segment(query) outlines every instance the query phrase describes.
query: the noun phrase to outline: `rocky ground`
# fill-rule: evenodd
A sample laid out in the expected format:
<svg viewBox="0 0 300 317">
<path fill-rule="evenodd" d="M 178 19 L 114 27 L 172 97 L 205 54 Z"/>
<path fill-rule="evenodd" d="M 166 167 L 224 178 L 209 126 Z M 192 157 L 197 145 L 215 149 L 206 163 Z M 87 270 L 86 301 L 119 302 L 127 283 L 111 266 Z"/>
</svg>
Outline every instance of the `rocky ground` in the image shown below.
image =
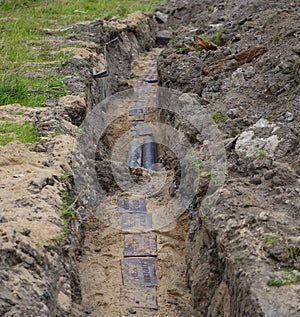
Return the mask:
<svg viewBox="0 0 300 317">
<path fill-rule="evenodd" d="M 10 105 L 0 108 L 0 120 L 36 122 L 39 133 L 43 135 L 33 150 L 26 145 L 16 142 L 0 148 L 0 213 L 1 251 L 0 266 L 0 316 L 81 316 L 91 313 L 89 297 L 82 296 L 93 284 L 95 254 L 100 255 L 98 247 L 110 248 L 119 237 L 113 231 L 96 232 L 97 224 L 84 205 L 84 194 L 74 192 L 71 156 L 78 129 L 87 112 L 108 95 L 134 86 L 150 56 L 141 54 L 159 44 L 163 49 L 158 60 L 159 85 L 186 93 L 180 99 L 183 103 L 195 100 L 192 111 L 193 115 L 211 114 L 222 137 L 227 161 L 225 184 L 217 189 L 218 199 L 209 212 L 203 209 L 203 202 L 211 173 L 199 179 L 198 192 L 190 208 L 190 217 L 184 216 L 161 236 L 162 256 L 158 272 L 162 280 L 161 297 L 166 299 L 166 291 L 173 299 L 167 304 L 179 308 L 181 298 L 195 309 L 195 316 L 298 316 L 300 312 L 299 300 L 300 290 L 299 156 L 300 56 L 300 21 L 298 1 L 180 1 L 170 0 L 157 9 L 155 16 L 135 14 L 122 21 L 116 19 L 78 24 L 68 38 L 56 37 L 53 41 L 81 43 L 82 47 L 69 50 L 73 57 L 56 70 L 65 75 L 65 82 L 79 94 L 48 101 L 49 106 L 42 109 L 25 109 L 20 105 Z M 193 141 L 200 160 L 209 162 L 211 158 L 205 149 L 209 142 L 204 136 L 195 134 L 195 129 L 184 120 L 162 112 L 161 120 L 175 127 Z M 113 185 L 110 169 L 106 168 L 109 154 L 109 140 L 103 139 L 99 145 L 98 175 L 108 188 Z M 107 47 L 106 56 L 110 73 L 108 77 L 100 81 L 92 79 L 92 67 L 102 70 L 105 65 L 104 43 L 120 38 Z M 178 262 L 180 277 L 172 294 L 164 277 L 173 274 L 171 261 Z M 66 193 L 71 193 L 73 199 L 66 209 L 73 212 L 67 228 L 61 216 Z M 201 36 L 209 42 L 215 40 L 216 50 L 206 50 L 194 41 L 194 36 Z M 103 274 L 110 277 L 116 267 L 105 264 L 106 258 L 101 257 Z M 171 154 L 160 157 L 165 164 L 179 172 Z M 112 289 L 118 281 L 117 277 L 102 284 L 98 279 L 99 287 Z M 108 295 L 103 297 L 99 291 L 97 305 L 106 302 L 117 304 Z M 21 117 L 16 115 L 16 111 L 26 112 Z M 185 263 L 179 261 L 184 253 Z M 171 198 L 165 193 L 163 200 Z M 188 235 L 184 242 L 184 230 Z M 82 249 L 85 234 L 87 238 Z"/>
<path fill-rule="evenodd" d="M 214 316 L 298 316 L 299 284 L 291 284 L 278 287 L 270 287 L 270 280 L 283 279 L 285 275 L 299 275 L 299 83 L 299 5 L 285 1 L 246 1 L 232 2 L 204 1 L 174 2 L 160 8 L 161 12 L 169 15 L 169 24 L 174 37 L 159 58 L 160 85 L 198 94 L 202 98 L 203 110 L 212 113 L 223 136 L 227 155 L 228 175 L 215 207 L 204 217 L 200 213 L 190 232 L 190 243 L 187 249 L 188 276 L 196 307 L 205 315 Z M 222 28 L 216 50 L 199 50 L 193 39 L 194 35 L 202 34 L 208 40 Z M 262 55 L 249 59 L 251 48 L 262 49 Z M 247 53 L 247 59 L 241 59 L 243 51 Z"/>
</svg>

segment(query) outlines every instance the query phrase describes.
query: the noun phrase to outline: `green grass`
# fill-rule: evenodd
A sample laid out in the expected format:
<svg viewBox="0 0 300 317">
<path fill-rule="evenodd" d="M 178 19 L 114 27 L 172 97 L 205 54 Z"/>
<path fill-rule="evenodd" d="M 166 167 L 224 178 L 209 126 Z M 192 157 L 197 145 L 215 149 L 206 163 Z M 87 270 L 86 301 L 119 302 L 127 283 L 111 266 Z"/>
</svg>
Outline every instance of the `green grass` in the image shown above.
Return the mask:
<svg viewBox="0 0 300 317">
<path fill-rule="evenodd" d="M 227 119 L 226 114 L 225 116 L 224 112 L 217 112 L 213 114 L 212 113 L 212 118 L 215 123 L 224 123 Z"/>
<path fill-rule="evenodd" d="M 18 74 L 10 74 L 8 75 L 3 75 L 0 82 L 0 105 L 4 105 L 8 104 L 19 103 L 25 106 L 43 106 L 46 100 L 50 98 L 59 97 L 67 94 L 67 88 L 63 82 L 63 76 L 55 74 L 48 74 L 40 77 L 32 78 L 26 77 L 22 75 Z"/>
<path fill-rule="evenodd" d="M 60 218 L 62 219 L 63 223 L 63 225 L 59 234 L 51 239 L 51 240 L 55 241 L 59 241 L 63 239 L 68 231 L 69 222 L 75 217 L 75 210 L 74 208 L 75 198 L 70 192 L 66 191 L 64 192 L 63 192 L 61 198 L 62 196 L 61 214 Z"/>
<path fill-rule="evenodd" d="M 221 40 L 221 37 L 224 31 L 224 27 L 219 27 L 221 28 L 210 36 L 210 40 L 217 45 L 219 45 Z"/>
<path fill-rule="evenodd" d="M 50 1 L 42 0 L 0 0 L 0 52 L 1 56 L 0 63 L 0 105 L 8 103 L 20 103 L 29 106 L 43 106 L 45 99 L 65 93 L 65 88 L 58 84 L 55 73 L 48 72 L 37 79 L 24 74 L 34 71 L 43 74 L 44 69 L 63 63 L 69 56 L 60 52 L 59 46 L 52 38 L 64 35 L 72 31 L 57 32 L 58 29 L 62 29 L 81 21 L 85 21 L 114 16 L 123 17 L 135 10 L 150 11 L 163 1 L 159 0 L 150 1 L 94 0 L 54 0 Z M 57 30 L 50 36 L 44 33 L 43 29 Z"/>
<path fill-rule="evenodd" d="M 194 166 L 198 168 L 198 169 L 202 169 L 203 167 L 204 162 L 202 162 L 202 161 L 198 159 L 193 162 Z"/>
<path fill-rule="evenodd" d="M 33 143 L 35 142 L 37 138 L 36 127 L 33 123 L 28 122 L 22 123 L 9 122 L 5 121 L 0 122 L 0 146 L 3 146 L 13 141 L 17 140 L 23 143 Z"/>
<path fill-rule="evenodd" d="M 300 272 L 296 270 L 287 270 L 289 271 L 284 271 L 281 277 L 279 278 L 274 277 L 270 279 L 267 283 L 268 286 L 276 286 L 278 287 L 284 285 L 289 285 L 293 283 L 300 283 Z"/>
<path fill-rule="evenodd" d="M 262 150 L 260 150 L 258 154 L 260 158 L 261 157 L 266 157 L 267 155 L 266 151 Z"/>
<path fill-rule="evenodd" d="M 265 234 L 263 238 L 264 239 L 264 243 L 269 246 L 273 246 L 277 244 L 278 243 L 283 243 L 285 240 L 283 236 L 282 236 L 280 232 L 277 232 L 273 234 Z"/>
</svg>

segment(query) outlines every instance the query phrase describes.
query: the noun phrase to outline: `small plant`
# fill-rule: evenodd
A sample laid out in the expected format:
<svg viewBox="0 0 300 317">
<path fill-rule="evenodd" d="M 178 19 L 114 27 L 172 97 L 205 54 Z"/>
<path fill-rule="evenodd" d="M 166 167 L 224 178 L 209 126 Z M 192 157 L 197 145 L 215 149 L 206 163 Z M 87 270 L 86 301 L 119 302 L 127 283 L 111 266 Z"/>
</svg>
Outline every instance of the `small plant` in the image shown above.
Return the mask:
<svg viewBox="0 0 300 317">
<path fill-rule="evenodd" d="M 178 123 L 181 124 L 183 123 L 183 117 L 178 117 L 177 120 Z"/>
<path fill-rule="evenodd" d="M 70 171 L 68 170 L 64 170 L 60 178 L 63 182 L 68 180 L 70 176 Z"/>
<path fill-rule="evenodd" d="M 261 157 L 266 157 L 267 155 L 266 151 L 262 150 L 260 150 L 258 154 L 260 158 Z"/>
<path fill-rule="evenodd" d="M 283 285 L 288 285 L 294 283 L 300 283 L 300 275 L 299 271 L 295 270 L 290 270 L 283 272 L 282 276 L 279 278 L 272 277 L 267 283 L 268 286 L 275 286 L 279 287 Z"/>
<path fill-rule="evenodd" d="M 202 174 L 202 177 L 210 179 L 213 179 L 214 177 L 214 175 L 210 172 Z"/>
<path fill-rule="evenodd" d="M 288 257 L 289 259 L 294 260 L 300 255 L 300 249 L 292 245 L 289 245 L 288 248 L 288 255 L 289 253 Z"/>
<path fill-rule="evenodd" d="M 62 194 L 61 214 L 60 218 L 62 219 L 63 223 L 63 227 L 61 228 L 61 232 L 56 236 L 51 239 L 51 240 L 55 241 L 59 241 L 63 240 L 66 235 L 68 231 L 68 229 L 69 221 L 75 217 L 75 212 L 74 208 L 73 208 L 76 201 L 74 197 L 70 192 L 66 191 Z"/>
<path fill-rule="evenodd" d="M 278 34 L 275 38 L 274 40 L 274 44 L 277 45 L 278 45 L 282 37 L 282 34 Z"/>
<path fill-rule="evenodd" d="M 66 191 L 66 192 L 63 193 L 62 198 L 61 217 L 63 221 L 67 221 L 74 217 L 74 212 L 75 212 L 73 208 L 75 200 L 74 196 L 70 193 Z"/>
<path fill-rule="evenodd" d="M 269 246 L 273 246 L 277 244 L 277 243 L 281 243 L 285 241 L 285 239 L 281 234 L 280 232 L 276 232 L 278 233 L 270 234 L 265 234 L 264 237 L 264 243 Z"/>
<path fill-rule="evenodd" d="M 215 11 L 215 8 L 212 4 L 209 9 L 209 12 L 212 13 Z"/>
<path fill-rule="evenodd" d="M 210 40 L 216 44 L 217 46 L 220 43 L 221 39 L 221 37 L 224 31 L 224 27 L 220 27 L 220 28 L 217 32 L 213 33 L 210 37 Z"/>
<path fill-rule="evenodd" d="M 266 21 L 265 25 L 271 23 L 276 16 L 276 15 L 275 11 L 274 13 L 272 13 L 266 17 L 265 21 L 266 19 Z"/>
<path fill-rule="evenodd" d="M 197 167 L 198 169 L 202 169 L 203 167 L 203 162 L 202 161 L 197 159 L 198 160 L 196 160 L 193 162 L 196 168 Z"/>
<path fill-rule="evenodd" d="M 62 232 L 50 239 L 53 241 L 59 241 L 63 240 L 66 234 L 66 230 L 64 229 L 63 229 L 60 231 Z"/>
<path fill-rule="evenodd" d="M 216 123 L 224 123 L 227 119 L 225 114 L 223 113 L 225 112 L 217 112 L 213 114 L 212 117 L 212 118 L 214 122 L 214 123 L 218 124 Z"/>
</svg>

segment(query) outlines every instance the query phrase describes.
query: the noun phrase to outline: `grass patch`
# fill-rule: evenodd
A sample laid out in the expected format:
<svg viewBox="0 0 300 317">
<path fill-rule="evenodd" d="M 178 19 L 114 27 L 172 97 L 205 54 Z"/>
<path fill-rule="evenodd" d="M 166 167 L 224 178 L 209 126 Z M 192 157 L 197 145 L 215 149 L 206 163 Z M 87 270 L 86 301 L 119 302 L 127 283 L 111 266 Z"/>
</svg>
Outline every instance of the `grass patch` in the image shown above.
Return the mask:
<svg viewBox="0 0 300 317">
<path fill-rule="evenodd" d="M 266 151 L 264 150 L 260 150 L 258 154 L 260 158 L 261 157 L 266 157 L 267 155 Z"/>
<path fill-rule="evenodd" d="M 48 74 L 44 75 L 39 78 L 31 78 L 18 74 L 10 74 L 8 75 L 3 75 L 0 84 L 0 105 L 4 105 L 8 104 L 19 103 L 25 106 L 44 106 L 47 99 L 66 95 L 69 91 L 63 82 L 63 76 L 55 74 Z"/>
<path fill-rule="evenodd" d="M 272 13 L 267 16 L 266 16 L 265 20 L 264 27 L 268 25 L 269 24 L 273 23 L 274 19 L 277 15 L 275 11 L 274 13 Z"/>
<path fill-rule="evenodd" d="M 284 271 L 284 272 L 281 277 L 278 278 L 276 277 L 271 278 L 267 283 L 268 286 L 276 286 L 278 287 L 284 285 L 288 285 L 294 283 L 300 283 L 300 272 L 296 270 L 287 270 L 289 271 Z"/>
<path fill-rule="evenodd" d="M 193 162 L 194 166 L 198 168 L 198 169 L 202 169 L 204 164 L 205 163 L 198 159 Z"/>
<path fill-rule="evenodd" d="M 61 215 L 60 218 L 62 219 L 63 223 L 63 227 L 61 228 L 61 232 L 56 236 L 51 239 L 51 240 L 55 241 L 59 241 L 63 239 L 66 235 L 68 231 L 69 222 L 75 217 L 75 212 L 74 205 L 76 201 L 74 196 L 69 192 L 65 190 L 62 195 Z"/>
<path fill-rule="evenodd" d="M 224 31 L 224 27 L 220 27 L 218 31 L 214 33 L 210 36 L 210 40 L 216 44 L 217 45 L 219 45 L 221 40 L 221 37 Z"/>
<path fill-rule="evenodd" d="M 281 234 L 280 232 L 277 232 L 273 234 L 265 234 L 263 238 L 264 239 L 264 243 L 268 246 L 273 246 L 277 244 L 277 243 L 281 243 L 285 241 L 285 239 Z"/>
<path fill-rule="evenodd" d="M 227 119 L 226 114 L 225 116 L 224 112 L 217 112 L 213 114 L 212 113 L 212 118 L 215 124 L 216 123 L 224 123 Z"/>
<path fill-rule="evenodd" d="M 17 140 L 23 143 L 35 143 L 37 138 L 36 126 L 32 123 L 31 122 L 19 123 L 11 122 L 3 121 L 5 122 L 0 122 L 0 146 L 3 146 L 13 141 Z"/>
<path fill-rule="evenodd" d="M 0 61 L 0 80 L 1 84 L 0 91 L 0 104 L 15 103 L 20 103 L 30 106 L 41 106 L 47 98 L 62 94 L 62 86 L 58 85 L 53 78 L 49 81 L 48 75 L 42 77 L 37 81 L 22 75 L 31 71 L 37 71 L 41 73 L 43 69 L 53 65 L 62 64 L 69 56 L 60 52 L 51 39 L 50 34 L 46 34 L 42 29 L 48 29 L 53 30 L 51 37 L 58 36 L 62 36 L 73 30 L 60 31 L 80 21 L 90 21 L 98 18 L 102 18 L 114 16 L 123 17 L 136 10 L 151 11 L 163 1 L 160 0 L 148 1 L 88 0 L 55 0 L 51 1 L 41 0 L 0 0 L 0 30 L 1 34 L 0 43 L 1 58 Z"/>
</svg>

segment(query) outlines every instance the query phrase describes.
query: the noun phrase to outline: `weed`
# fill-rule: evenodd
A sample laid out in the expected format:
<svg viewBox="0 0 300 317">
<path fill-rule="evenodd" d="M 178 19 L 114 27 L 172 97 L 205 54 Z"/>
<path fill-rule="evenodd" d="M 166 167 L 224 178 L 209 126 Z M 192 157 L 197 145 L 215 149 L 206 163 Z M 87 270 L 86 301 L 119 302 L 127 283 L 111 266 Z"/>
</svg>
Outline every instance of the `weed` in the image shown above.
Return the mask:
<svg viewBox="0 0 300 317">
<path fill-rule="evenodd" d="M 37 247 L 42 248 L 47 245 L 46 241 L 42 240 L 43 241 L 38 241 L 36 244 Z"/>
<path fill-rule="evenodd" d="M 300 69 L 300 58 L 295 61 L 295 65 L 297 69 Z"/>
<path fill-rule="evenodd" d="M 206 173 L 205 173 L 201 175 L 201 176 L 205 178 L 212 179 L 214 178 L 214 175 L 210 172 Z"/>
<path fill-rule="evenodd" d="M 26 87 L 25 83 L 20 80 L 19 79 L 16 75 L 11 75 L 7 76 L 3 76 L 1 81 L 0 84 L 0 105 L 5 105 L 10 103 L 14 103 L 21 102 L 27 98 L 26 91 Z"/>
<path fill-rule="evenodd" d="M 271 13 L 271 14 L 267 16 L 265 20 L 266 20 L 265 25 L 271 23 L 272 23 L 272 22 L 276 16 L 276 13 L 274 12 L 275 13 Z"/>
<path fill-rule="evenodd" d="M 178 124 L 182 124 L 183 122 L 183 117 L 178 117 L 177 120 Z"/>
<path fill-rule="evenodd" d="M 300 249 L 292 245 L 289 245 L 288 248 L 288 254 L 289 254 L 288 258 L 292 260 L 296 259 L 300 254 Z"/>
<path fill-rule="evenodd" d="M 270 234 L 265 234 L 264 237 L 264 243 L 269 246 L 273 246 L 277 244 L 285 241 L 284 237 L 282 236 L 280 232 L 276 232 L 278 233 Z"/>
<path fill-rule="evenodd" d="M 217 112 L 213 114 L 212 117 L 213 121 L 216 123 L 224 123 L 227 119 L 226 114 L 225 116 L 224 112 Z"/>
<path fill-rule="evenodd" d="M 67 181 L 69 178 L 71 174 L 72 173 L 68 170 L 64 170 L 60 178 L 62 181 Z"/>
<path fill-rule="evenodd" d="M 61 232 L 56 236 L 51 239 L 51 240 L 55 241 L 59 241 L 63 240 L 66 235 L 68 231 L 69 221 L 73 219 L 74 219 L 75 213 L 74 206 L 75 202 L 75 198 L 74 197 L 70 192 L 66 191 L 62 194 L 61 216 L 59 217 L 62 219 L 63 223 L 63 227 L 61 228 Z"/>
<path fill-rule="evenodd" d="M 258 154 L 260 158 L 261 157 L 266 157 L 267 155 L 266 151 L 262 150 L 260 150 Z"/>
<path fill-rule="evenodd" d="M 66 192 L 63 193 L 62 198 L 61 217 L 63 221 L 67 221 L 73 218 L 74 214 L 75 210 L 74 212 L 73 205 L 75 200 L 74 196 L 70 193 L 66 191 Z"/>
<path fill-rule="evenodd" d="M 215 11 L 215 8 L 212 4 L 209 9 L 209 12 L 212 13 Z"/>
<path fill-rule="evenodd" d="M 280 41 L 282 38 L 282 34 L 278 34 L 275 38 L 274 40 L 274 44 L 277 45 L 278 45 Z"/>
<path fill-rule="evenodd" d="M 66 234 L 66 230 L 64 230 L 62 229 L 60 233 L 52 238 L 50 239 L 53 241 L 60 241 L 64 239 Z"/>
<path fill-rule="evenodd" d="M 299 271 L 295 270 L 289 270 L 284 272 L 280 278 L 276 278 L 274 277 L 270 279 L 267 283 L 268 286 L 276 286 L 278 287 L 284 285 L 288 285 L 294 283 L 300 283 L 300 275 Z"/>
<path fill-rule="evenodd" d="M 202 161 L 197 159 L 197 161 L 196 159 L 193 163 L 195 166 L 196 167 L 199 169 L 203 168 L 204 161 L 203 163 Z"/>
<path fill-rule="evenodd" d="M 35 124 L 31 123 L 32 122 L 19 123 L 3 121 L 2 123 L 0 120 L 0 146 L 3 146 L 13 141 L 17 140 L 23 143 L 32 143 L 36 142 L 37 136 L 36 128 Z"/>
<path fill-rule="evenodd" d="M 53 134 L 53 136 L 56 136 L 64 134 L 63 133 L 60 129 L 56 128 Z"/>
<path fill-rule="evenodd" d="M 217 46 L 220 43 L 221 39 L 221 37 L 224 31 L 224 27 L 220 27 L 220 28 L 217 32 L 213 33 L 210 37 L 210 40 L 216 44 Z"/>
</svg>

